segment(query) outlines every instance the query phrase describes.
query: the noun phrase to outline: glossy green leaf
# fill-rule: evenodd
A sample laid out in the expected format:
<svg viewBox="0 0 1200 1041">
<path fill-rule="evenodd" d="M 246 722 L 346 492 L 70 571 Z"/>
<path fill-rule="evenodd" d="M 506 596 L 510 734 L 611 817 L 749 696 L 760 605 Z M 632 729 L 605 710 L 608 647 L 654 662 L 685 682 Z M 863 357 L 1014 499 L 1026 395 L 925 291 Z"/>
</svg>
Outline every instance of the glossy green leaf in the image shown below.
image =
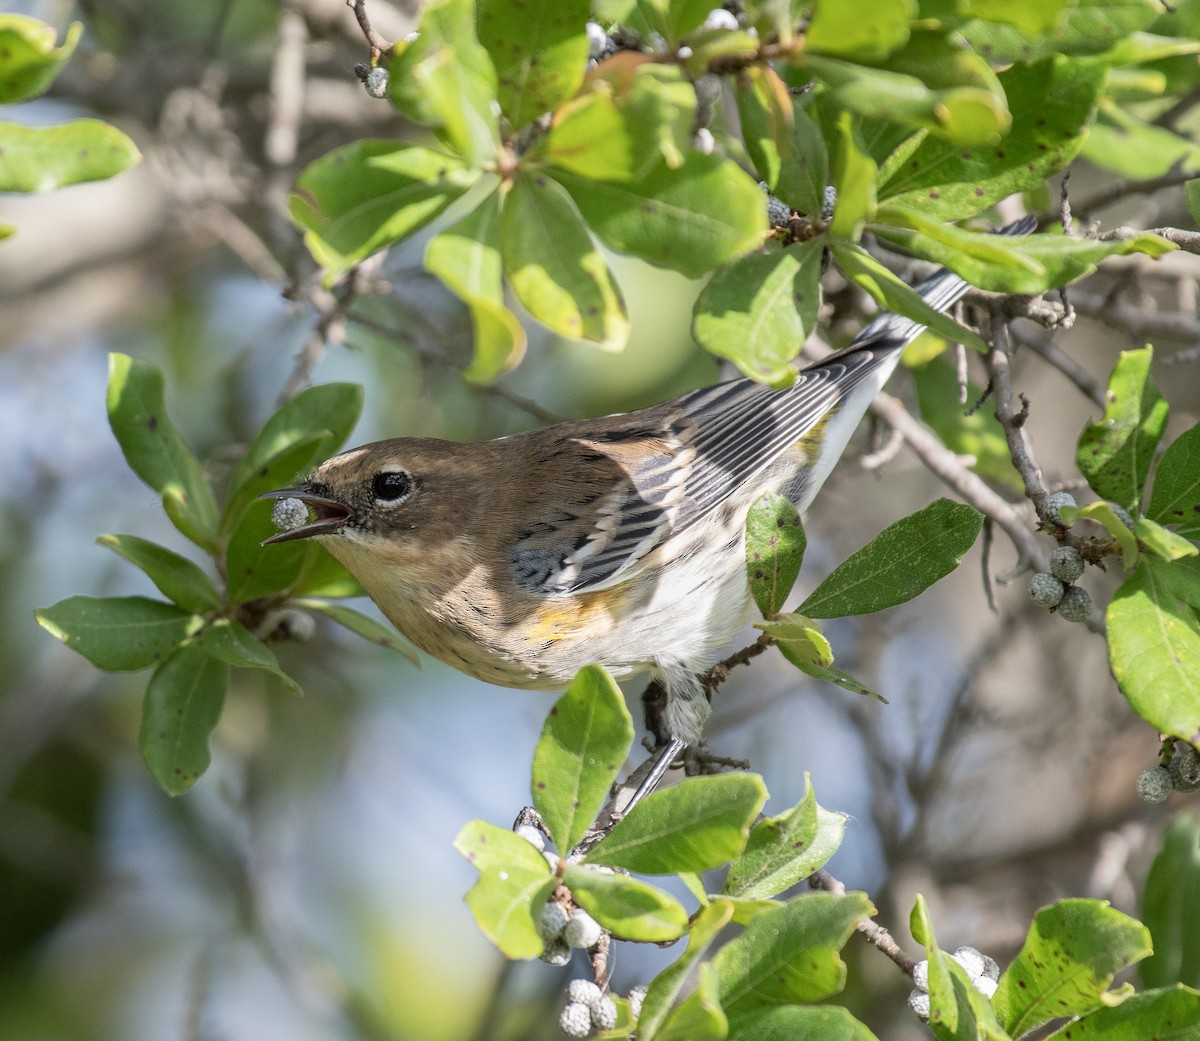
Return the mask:
<svg viewBox="0 0 1200 1041">
<path fill-rule="evenodd" d="M 822 249 L 819 241 L 814 240 L 781 249 L 752 253 L 719 270 L 701 292 L 694 305 L 693 336 L 710 352 L 731 359 L 745 375 L 771 383 L 789 383 L 796 373 L 790 364 L 816 325 L 820 298 L 819 285 Z"/>
<path fill-rule="evenodd" d="M 605 873 L 591 867 L 570 865 L 565 871 L 564 882 L 571 891 L 573 899 L 617 938 L 643 942 L 661 942 L 678 938 L 688 929 L 688 913 L 676 899 L 658 888 L 624 875 Z"/>
<path fill-rule="evenodd" d="M 864 684 L 856 678 L 833 665 L 821 665 L 814 661 L 796 655 L 789 658 L 792 664 L 811 677 L 831 683 L 851 692 L 866 696 L 887 704 L 887 699 Z"/>
<path fill-rule="evenodd" d="M 496 70 L 500 107 L 514 128 L 525 126 L 574 95 L 582 83 L 589 52 L 589 44 L 585 29 L 589 14 L 589 0 L 534 0 L 518 5 L 505 0 L 479 0 L 476 6 L 479 38 L 489 53 Z"/>
<path fill-rule="evenodd" d="M 200 614 L 220 608 L 222 604 L 221 595 L 211 580 L 195 563 L 160 545 L 132 535 L 102 535 L 97 540 L 98 544 L 110 549 L 142 570 L 165 596 L 189 612 Z"/>
<path fill-rule="evenodd" d="M 31 193 L 48 192 L 65 186 L 111 178 L 140 160 L 140 152 L 126 135 L 112 126 L 99 120 L 80 119 L 59 125 L 31 127 L 7 121 L 0 121 L 0 191 Z"/>
<path fill-rule="evenodd" d="M 466 169 L 460 160 L 427 148 L 400 144 L 393 140 L 362 140 L 337 149 L 310 164 L 300 175 L 288 206 L 294 221 L 306 232 L 305 241 L 316 260 L 333 276 L 339 275 L 369 255 L 406 238 L 432 220 L 477 179 L 479 173 Z"/>
<path fill-rule="evenodd" d="M 1094 54 L 1105 51 L 1132 32 L 1149 27 L 1161 9 L 1150 0 L 1079 0 L 1065 4 L 1060 0 L 1044 4 L 1026 2 L 1017 4 L 1007 0 L 972 0 L 967 11 L 983 20 L 968 22 L 959 30 L 973 48 L 998 66 L 1014 62 L 1032 62 L 1057 55 Z M 1029 31 L 1038 22 L 1044 29 L 1040 36 Z"/>
<path fill-rule="evenodd" d="M 705 0 L 601 0 L 598 13 L 602 16 L 621 22 L 645 37 L 651 32 L 660 34 L 668 44 L 674 44 L 701 25 L 712 6 Z"/>
<path fill-rule="evenodd" d="M 73 596 L 35 612 L 36 621 L 43 629 L 105 671 L 136 671 L 161 662 L 203 625 L 202 618 L 176 605 L 141 597 L 96 598 L 83 596 Z"/>
<path fill-rule="evenodd" d="M 744 849 L 731 863 L 721 895 L 753 900 L 777 896 L 810 875 L 827 861 L 842 843 L 847 815 L 825 809 L 817 804 L 811 782 L 806 774 L 804 796 L 798 804 L 780 815 L 759 821 L 751 829 Z"/>
<path fill-rule="evenodd" d="M 976 333 L 925 303 L 913 288 L 909 286 L 856 243 L 833 239 L 829 245 L 835 258 L 845 274 L 886 309 L 906 316 L 925 325 L 932 331 L 952 342 L 960 342 L 982 352 L 987 350 L 986 344 Z"/>
<path fill-rule="evenodd" d="M 534 804 L 559 850 L 565 853 L 578 843 L 599 812 L 610 787 L 627 756 L 634 736 L 633 724 L 621 692 L 607 671 L 598 666 L 589 666 L 581 670 L 549 713 L 534 753 L 531 785 Z"/>
<path fill-rule="evenodd" d="M 425 266 L 467 305 L 471 315 L 474 337 L 474 359 L 463 375 L 471 382 L 488 383 L 518 365 L 526 350 L 526 334 L 518 319 L 504 304 L 500 242 L 500 195 L 494 190 L 462 219 L 433 238 L 426 247 Z"/>
<path fill-rule="evenodd" d="M 699 912 L 691 924 L 686 949 L 652 981 L 647 991 L 637 1023 L 638 1036 L 646 1041 L 656 1041 L 657 1033 L 682 990 L 687 977 L 693 967 L 706 952 L 722 929 L 731 921 L 733 908 L 728 901 L 717 900 Z"/>
<path fill-rule="evenodd" d="M 610 865 L 643 874 L 664 874 L 706 871 L 728 862 L 744 848 L 750 826 L 768 797 L 761 778 L 748 774 L 728 774 L 716 776 L 691 778 L 646 797 L 632 813 L 622 819 L 588 855 L 587 862 Z"/>
<path fill-rule="evenodd" d="M 751 66 L 736 79 L 736 97 L 743 138 L 748 152 L 759 174 L 773 194 L 801 213 L 818 216 L 823 209 L 825 187 L 829 182 L 829 164 L 824 140 L 816 123 L 803 108 L 795 105 L 785 83 L 769 66 Z"/>
<path fill-rule="evenodd" d="M 910 919 L 910 929 L 915 939 L 925 947 L 928 964 L 928 989 L 930 997 L 930 1027 L 939 1041 L 1010 1041 L 1009 1036 L 1000 1025 L 990 1002 L 975 988 L 961 965 L 937 945 L 923 896 L 918 895 Z"/>
<path fill-rule="evenodd" d="M 1141 542 L 1153 553 L 1165 561 L 1169 561 L 1200 554 L 1200 547 L 1183 536 L 1145 517 L 1139 517 L 1135 522 L 1134 532 L 1137 538 Z"/>
<path fill-rule="evenodd" d="M 748 513 L 746 525 L 746 565 L 752 595 L 759 610 L 766 619 L 781 610 L 793 586 L 801 568 L 806 546 L 806 537 L 801 518 L 793 503 L 783 495 L 768 491 L 757 499 Z"/>
<path fill-rule="evenodd" d="M 839 111 L 833 129 L 835 147 L 832 154 L 831 175 L 836 198 L 830 232 L 834 237 L 852 243 L 860 237 L 864 224 L 873 217 L 877 202 L 876 187 L 878 170 L 861 139 L 858 123 L 849 111 Z"/>
<path fill-rule="evenodd" d="M 958 8 L 970 17 L 1014 26 L 1029 35 L 1051 32 L 1059 28 L 1064 10 L 1074 6 L 1075 0 L 966 0 Z"/>
<path fill-rule="evenodd" d="M 765 633 L 779 649 L 786 659 L 802 669 L 811 666 L 819 668 L 830 666 L 834 659 L 831 647 L 818 625 L 809 618 L 793 612 L 776 616 L 769 620 L 754 623 L 754 627 Z"/>
<path fill-rule="evenodd" d="M 837 567 L 810 595 L 798 610 L 814 618 L 830 618 L 869 613 L 906 602 L 955 569 L 975 541 L 982 527 L 983 516 L 972 507 L 940 498 L 927 507 L 896 522 Z"/>
<path fill-rule="evenodd" d="M 574 204 L 562 186 L 544 175 L 519 174 L 514 178 L 501 215 L 501 249 L 505 271 L 516 296 L 535 319 L 562 336 L 590 341 L 609 350 L 623 349 L 630 329 L 623 298 L 601 251 L 595 246 Z"/>
<path fill-rule="evenodd" d="M 1167 986 L 1177 983 L 1195 987 L 1200 981 L 1200 936 L 1193 924 L 1200 920 L 1200 822 L 1189 813 L 1181 813 L 1170 822 L 1162 838 L 1162 845 L 1147 874 L 1141 905 L 1141 917 L 1150 933 L 1153 953 L 1138 964 L 1142 985 L 1147 988 Z"/>
<path fill-rule="evenodd" d="M 635 183 L 596 182 L 564 172 L 556 175 L 569 192 L 593 231 L 611 248 L 696 278 L 762 244 L 767 231 L 765 199 L 757 184 L 731 160 L 692 151 L 677 169 L 662 161 Z"/>
<path fill-rule="evenodd" d="M 822 1006 L 808 1007 L 787 1006 L 762 1011 L 737 1021 L 726 1041 L 878 1041 L 867 1025 L 854 1018 L 847 1009 L 835 1006 Z"/>
<path fill-rule="evenodd" d="M 110 425 L 129 466 L 147 484 L 170 501 L 163 501 L 169 515 L 182 534 L 211 552 L 216 546 L 217 510 L 213 494 L 197 460 L 165 412 L 163 374 L 150 363 L 115 353 L 110 355 L 107 407 Z"/>
<path fill-rule="evenodd" d="M 208 654 L 230 666 L 267 672 L 276 678 L 292 693 L 300 693 L 300 689 L 295 680 L 282 670 L 273 651 L 236 619 L 219 618 L 204 628 L 201 634 L 201 645 Z"/>
<path fill-rule="evenodd" d="M 1078 519 L 1090 520 L 1102 526 L 1117 543 L 1122 553 L 1124 567 L 1129 570 L 1137 564 L 1141 553 L 1135 534 L 1116 513 L 1111 503 L 1101 501 L 1096 501 L 1081 507 L 1064 506 L 1059 508 L 1059 514 L 1064 524 L 1071 525 Z"/>
<path fill-rule="evenodd" d="M 696 989 L 687 998 L 672 1010 L 656 1036 L 659 1041 L 725 1041 L 728 1031 L 728 1022 L 720 1003 L 718 978 L 712 963 L 700 964 Z"/>
<path fill-rule="evenodd" d="M 1098 495 L 1133 511 L 1139 506 L 1150 467 L 1167 419 L 1168 408 L 1150 374 L 1153 351 L 1147 347 L 1122 353 L 1110 377 L 1103 420 L 1088 423 L 1080 437 L 1076 461 L 1081 472 Z"/>
<path fill-rule="evenodd" d="M 17 14 L 0 14 L 0 105 L 27 101 L 39 96 L 47 90 L 73 52 L 83 30 L 82 22 L 73 22 L 68 28 L 63 43 L 56 47 L 57 32 L 53 27 L 35 18 Z"/>
<path fill-rule="evenodd" d="M 847 970 L 838 953 L 859 921 L 875 913 L 865 894 L 854 892 L 843 895 L 812 893 L 799 896 L 780 906 L 759 912 L 740 935 L 720 949 L 713 960 L 721 980 L 721 1002 L 731 1019 L 743 1015 L 774 1005 L 816 1002 L 841 990 Z"/>
<path fill-rule="evenodd" d="M 1001 977 L 993 1002 L 999 1020 L 1014 1038 L 1051 1019 L 1082 1014 L 1105 1002 L 1114 973 L 1150 954 L 1150 935 L 1145 926 L 1108 905 L 1106 901 L 1071 899 L 1043 908 L 1036 915 L 1020 952 Z"/>
<path fill-rule="evenodd" d="M 1169 1039 L 1173 1041 L 1200 1041 L 1200 992 L 1178 985 L 1171 988 L 1130 995 L 1113 1007 L 1100 1007 L 1084 1017 L 1072 1021 L 1048 1037 L 1046 1041 L 1145 1041 L 1149 1039 Z"/>
<path fill-rule="evenodd" d="M 586 178 L 602 181 L 626 182 L 637 178 L 640 164 L 652 158 L 639 153 L 626 118 L 609 91 L 593 90 L 582 94 L 560 107 L 555 113 L 549 131 L 539 142 L 535 154 L 556 167 Z"/>
<path fill-rule="evenodd" d="M 487 51 L 476 36 L 476 4 L 469 0 L 434 0 L 424 6 L 417 35 L 394 46 L 390 66 L 389 95 L 395 106 L 415 121 L 428 126 L 472 168 L 494 158 L 500 146 L 499 129 L 493 107 L 498 96 L 497 74 Z"/>
<path fill-rule="evenodd" d="M 1155 470 L 1153 487 L 1145 515 L 1163 525 L 1171 525 L 1178 534 L 1190 539 L 1200 539 L 1200 423 L 1185 431 L 1166 448 Z"/>
<path fill-rule="evenodd" d="M 159 666 L 152 676 L 146 691 L 140 737 L 142 755 L 153 776 L 167 794 L 178 795 L 188 790 L 206 770 L 210 761 L 209 738 L 218 721 L 226 694 L 228 675 L 227 665 L 208 654 L 199 644 L 192 643 L 182 647 Z"/>
<path fill-rule="evenodd" d="M 481 820 L 475 820 L 464 825 L 454 840 L 454 848 L 478 870 L 483 871 L 495 867 L 513 866 L 549 877 L 550 873 L 547 861 L 533 845 L 510 830 L 496 826 Z"/>
<path fill-rule="evenodd" d="M 389 625 L 385 625 L 351 608 L 321 600 L 303 598 L 290 601 L 294 606 L 319 613 L 368 641 L 386 649 L 397 651 L 419 668 L 421 664 L 420 656 L 407 639 Z"/>
<path fill-rule="evenodd" d="M 817 53 L 832 54 L 868 61 L 879 61 L 908 40 L 910 23 L 917 15 L 915 0 L 818 0 L 805 38 L 808 49 Z"/>
<path fill-rule="evenodd" d="M 1194 607 L 1178 595 L 1182 577 L 1192 574 L 1197 558 L 1187 558 L 1167 563 L 1149 555 L 1116 591 L 1107 610 L 1108 644 L 1111 667 L 1121 690 L 1136 713 L 1160 732 L 1194 742 L 1200 741 L 1200 627 Z"/>
<path fill-rule="evenodd" d="M 1177 166 L 1182 172 L 1200 170 L 1200 146 L 1188 138 L 1142 119 L 1109 97 L 1101 102 L 1097 118 L 1090 131 L 1081 153 L 1083 158 L 1124 178 L 1145 179 L 1160 177 Z"/>
<path fill-rule="evenodd" d="M 1015 64 L 999 75 L 1012 117 L 1011 130 L 999 144 L 970 148 L 930 135 L 901 163 L 890 167 L 891 175 L 878 186 L 879 201 L 893 200 L 943 222 L 972 216 L 1009 195 L 1041 186 L 1050 174 L 1066 165 L 1080 151 L 1105 83 L 1105 71 L 1065 58 L 1054 58 L 1032 64 Z"/>
<path fill-rule="evenodd" d="M 465 900 L 482 932 L 510 959 L 532 958 L 541 953 L 544 943 L 537 931 L 534 917 L 557 883 L 543 859 L 541 865 L 510 862 L 485 866 L 476 883 L 466 895 Z"/>
</svg>

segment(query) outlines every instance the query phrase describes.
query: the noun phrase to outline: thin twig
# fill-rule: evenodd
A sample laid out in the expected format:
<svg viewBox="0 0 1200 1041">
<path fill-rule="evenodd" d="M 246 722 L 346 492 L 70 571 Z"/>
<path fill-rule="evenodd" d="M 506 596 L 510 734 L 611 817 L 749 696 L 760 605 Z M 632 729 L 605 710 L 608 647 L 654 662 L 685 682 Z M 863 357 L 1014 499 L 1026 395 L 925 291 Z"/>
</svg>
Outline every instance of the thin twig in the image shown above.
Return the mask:
<svg viewBox="0 0 1200 1041">
<path fill-rule="evenodd" d="M 865 918 L 857 922 L 855 928 L 864 938 L 888 957 L 904 972 L 911 977 L 917 962 L 907 956 L 887 929 L 871 918 Z M 809 886 L 813 889 L 845 896 L 846 888 L 844 884 L 821 868 L 808 877 Z"/>
<path fill-rule="evenodd" d="M 371 48 L 372 62 L 376 61 L 382 56 L 391 52 L 394 45 L 375 30 L 367 13 L 365 0 L 346 0 L 347 6 L 352 8 L 362 32 Z"/>
</svg>

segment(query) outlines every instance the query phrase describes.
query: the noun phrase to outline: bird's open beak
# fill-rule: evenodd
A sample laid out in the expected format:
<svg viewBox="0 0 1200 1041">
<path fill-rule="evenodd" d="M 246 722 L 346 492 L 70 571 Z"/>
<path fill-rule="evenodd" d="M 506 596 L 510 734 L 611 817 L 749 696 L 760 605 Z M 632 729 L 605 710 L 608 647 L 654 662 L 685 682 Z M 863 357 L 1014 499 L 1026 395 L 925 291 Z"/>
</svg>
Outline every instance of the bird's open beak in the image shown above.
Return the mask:
<svg viewBox="0 0 1200 1041">
<path fill-rule="evenodd" d="M 351 517 L 351 510 L 343 504 L 335 500 L 313 494 L 304 487 L 295 487 L 271 491 L 259 496 L 263 499 L 277 499 L 294 498 L 300 500 L 315 514 L 315 519 L 306 524 L 281 532 L 268 538 L 260 544 L 264 546 L 302 539 L 318 535 L 335 533 Z"/>
</svg>

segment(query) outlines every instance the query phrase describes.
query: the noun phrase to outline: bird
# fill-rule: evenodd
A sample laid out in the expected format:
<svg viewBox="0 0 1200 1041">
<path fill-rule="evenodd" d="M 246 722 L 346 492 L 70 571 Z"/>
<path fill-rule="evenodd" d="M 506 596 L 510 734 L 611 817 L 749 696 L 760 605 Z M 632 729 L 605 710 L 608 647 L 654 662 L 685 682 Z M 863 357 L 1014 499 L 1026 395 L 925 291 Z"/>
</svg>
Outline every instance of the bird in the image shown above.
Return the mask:
<svg viewBox="0 0 1200 1041">
<path fill-rule="evenodd" d="M 865 411 L 924 325 L 886 311 L 865 326 L 847 347 L 798 371 L 791 385 L 779 389 L 745 377 L 717 383 L 636 411 L 556 424 L 483 442 L 462 443 L 426 438 L 394 438 L 352 448 L 323 462 L 297 486 L 267 493 L 267 498 L 299 500 L 306 508 L 300 523 L 265 540 L 264 545 L 314 538 L 354 575 L 390 622 L 417 647 L 466 674 L 500 686 L 536 690 L 564 689 L 584 666 L 601 664 L 618 680 L 645 672 L 665 686 L 665 744 L 651 774 L 655 784 L 677 754 L 699 742 L 710 707 L 702 677 L 751 618 L 753 604 L 745 568 L 744 533 L 750 506 L 768 490 L 784 494 L 803 515 L 838 460 Z M 951 307 L 970 287 L 944 268 L 915 287 L 922 299 L 941 312 Z M 1000 230 L 1024 235 L 1029 218 Z"/>
</svg>

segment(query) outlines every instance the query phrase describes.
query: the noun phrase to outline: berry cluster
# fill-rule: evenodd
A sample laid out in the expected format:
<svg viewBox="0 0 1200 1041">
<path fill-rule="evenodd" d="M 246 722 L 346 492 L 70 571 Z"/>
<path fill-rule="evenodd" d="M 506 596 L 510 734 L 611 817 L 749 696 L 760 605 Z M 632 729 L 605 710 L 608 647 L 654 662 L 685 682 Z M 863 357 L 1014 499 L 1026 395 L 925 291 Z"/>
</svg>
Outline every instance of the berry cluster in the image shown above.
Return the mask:
<svg viewBox="0 0 1200 1041">
<path fill-rule="evenodd" d="M 617 1008 L 612 998 L 604 993 L 596 983 L 588 979 L 578 978 L 570 981 L 567 988 L 566 1001 L 559 1018 L 559 1025 L 564 1034 L 573 1038 L 585 1038 L 589 1036 L 593 1028 L 600 1031 L 613 1029 L 617 1020 Z"/>
<path fill-rule="evenodd" d="M 1191 744 L 1175 740 L 1172 754 L 1165 764 L 1152 765 L 1141 772 L 1136 781 L 1136 788 L 1139 798 L 1148 803 L 1159 803 L 1165 801 L 1174 790 L 1183 793 L 1200 791 L 1200 752 Z"/>
<path fill-rule="evenodd" d="M 1054 610 L 1067 621 L 1085 624 L 1094 612 L 1094 604 L 1087 591 L 1073 584 L 1083 575 L 1085 563 L 1080 551 L 1071 545 L 1059 546 L 1050 556 L 1049 572 L 1039 572 L 1032 577 L 1029 588 L 1030 599 L 1040 607 Z M 1045 515 L 1052 523 L 1067 527 L 1059 512 L 1061 508 L 1076 506 L 1075 498 L 1066 492 L 1054 492 L 1047 497 Z"/>
<path fill-rule="evenodd" d="M 1000 973 L 998 964 L 995 960 L 972 947 L 964 946 L 959 948 L 950 956 L 966 970 L 974 988 L 990 1000 L 996 991 Z M 929 962 L 923 959 L 914 966 L 913 977 L 916 988 L 909 993 L 908 1002 L 911 1009 L 924 1021 L 929 1021 L 931 1009 L 928 980 Z"/>
</svg>

